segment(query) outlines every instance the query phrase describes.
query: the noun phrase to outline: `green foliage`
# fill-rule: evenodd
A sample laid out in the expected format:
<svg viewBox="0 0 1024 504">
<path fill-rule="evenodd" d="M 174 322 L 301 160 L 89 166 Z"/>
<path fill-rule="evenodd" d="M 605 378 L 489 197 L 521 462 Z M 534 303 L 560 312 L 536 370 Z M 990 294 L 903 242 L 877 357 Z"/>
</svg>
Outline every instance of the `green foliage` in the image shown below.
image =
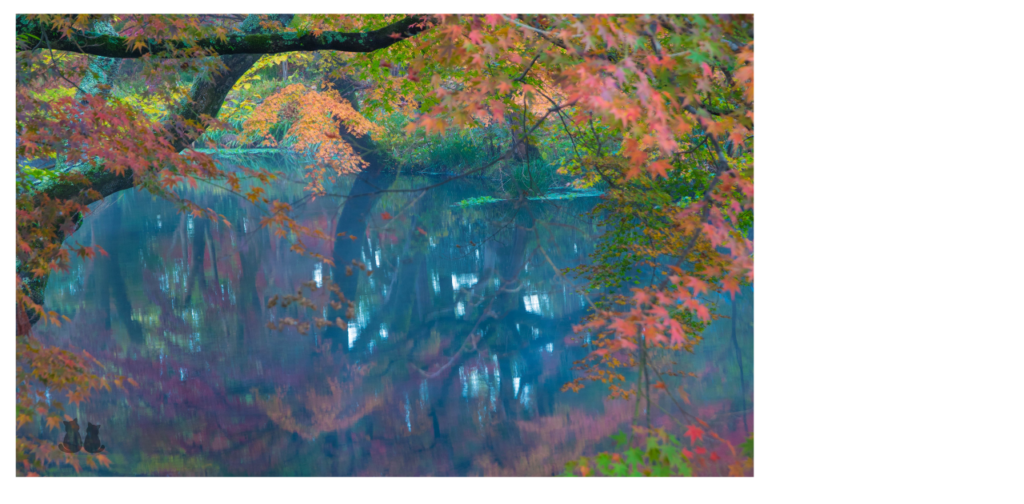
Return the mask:
<svg viewBox="0 0 1024 504">
<path fill-rule="evenodd" d="M 376 136 L 375 140 L 380 147 L 391 154 L 394 159 L 398 160 L 403 171 L 456 172 L 475 168 L 489 160 L 494 148 L 493 141 L 495 136 L 500 135 L 494 127 L 473 128 L 447 134 L 427 134 L 420 130 L 410 133 L 405 129 L 410 119 L 403 114 L 397 112 L 388 114 L 380 113 L 373 120 L 384 128 L 383 133 Z"/>
<path fill-rule="evenodd" d="M 748 439 L 739 445 L 742 450 L 743 456 L 752 459 L 754 458 L 753 451 L 754 453 L 754 440 L 752 434 Z"/>
<path fill-rule="evenodd" d="M 555 181 L 555 169 L 542 160 L 535 160 L 531 162 L 513 165 L 507 190 L 513 195 L 539 196 L 544 194 L 551 188 Z"/>
<path fill-rule="evenodd" d="M 489 196 L 483 196 L 479 197 L 475 197 L 464 199 L 454 204 L 453 206 L 457 206 L 463 208 L 473 206 L 477 206 L 490 203 L 500 202 L 505 201 L 500 199 Z"/>
<path fill-rule="evenodd" d="M 594 457 L 584 457 L 566 463 L 562 476 L 576 476 L 578 471 L 581 476 L 601 475 L 608 476 L 693 476 L 693 471 L 688 458 L 684 455 L 678 439 L 673 435 L 649 436 L 644 447 L 633 447 L 623 450 L 629 441 L 626 435 L 621 432 L 611 437 L 617 444 L 615 453 L 603 452 Z"/>
<path fill-rule="evenodd" d="M 50 102 L 61 98 L 74 96 L 77 90 L 73 87 L 56 87 L 32 92 L 33 97 L 40 100 Z"/>
</svg>

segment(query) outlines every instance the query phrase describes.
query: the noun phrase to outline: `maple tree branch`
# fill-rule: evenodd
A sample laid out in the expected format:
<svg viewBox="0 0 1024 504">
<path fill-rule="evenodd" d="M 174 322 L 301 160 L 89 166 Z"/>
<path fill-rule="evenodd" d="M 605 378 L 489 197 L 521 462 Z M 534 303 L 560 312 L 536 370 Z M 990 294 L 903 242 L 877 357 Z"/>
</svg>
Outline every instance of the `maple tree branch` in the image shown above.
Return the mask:
<svg viewBox="0 0 1024 504">
<path fill-rule="evenodd" d="M 431 27 L 431 17 L 427 15 L 412 15 L 379 29 L 367 32 L 350 33 L 329 31 L 316 35 L 311 32 L 232 33 L 221 39 L 214 37 L 200 39 L 191 44 L 181 41 L 147 41 L 146 46 L 135 49 L 128 46 L 128 38 L 84 31 L 75 31 L 66 36 L 51 26 L 18 14 L 15 32 L 19 38 L 25 37 L 50 38 L 53 42 L 53 49 L 113 58 L 138 58 L 148 55 L 155 57 L 170 57 L 171 51 L 199 47 L 220 56 L 243 54 L 274 54 L 286 52 L 332 50 L 354 53 L 366 53 L 386 48 L 396 43 L 422 33 Z"/>
<path fill-rule="evenodd" d="M 534 64 L 537 60 L 544 52 L 538 52 L 538 54 L 534 57 L 523 71 L 520 76 L 513 80 L 513 82 L 523 82 L 527 74 L 532 68 Z"/>
</svg>

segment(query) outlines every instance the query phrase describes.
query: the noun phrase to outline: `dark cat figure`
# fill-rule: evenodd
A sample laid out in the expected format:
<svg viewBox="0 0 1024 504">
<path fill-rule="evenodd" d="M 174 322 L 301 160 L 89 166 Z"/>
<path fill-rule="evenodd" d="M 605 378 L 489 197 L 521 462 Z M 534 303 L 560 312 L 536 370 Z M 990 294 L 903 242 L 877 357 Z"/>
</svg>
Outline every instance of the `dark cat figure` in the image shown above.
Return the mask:
<svg viewBox="0 0 1024 504">
<path fill-rule="evenodd" d="M 60 450 L 66 453 L 76 453 L 80 451 L 82 447 L 82 439 L 79 430 L 80 429 L 76 418 L 69 422 L 67 421 L 63 421 L 66 433 L 63 442 L 57 445 Z"/>
<path fill-rule="evenodd" d="M 104 451 L 106 445 L 102 445 L 99 436 L 99 426 L 88 422 L 87 427 L 87 434 L 83 445 L 85 450 L 90 453 L 98 453 Z"/>
</svg>

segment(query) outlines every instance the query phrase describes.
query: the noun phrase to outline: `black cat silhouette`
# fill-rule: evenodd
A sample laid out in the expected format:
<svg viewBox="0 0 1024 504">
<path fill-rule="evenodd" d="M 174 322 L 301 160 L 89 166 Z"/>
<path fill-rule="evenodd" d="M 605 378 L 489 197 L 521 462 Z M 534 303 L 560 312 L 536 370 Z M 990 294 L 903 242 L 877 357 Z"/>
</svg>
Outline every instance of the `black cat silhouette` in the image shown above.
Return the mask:
<svg viewBox="0 0 1024 504">
<path fill-rule="evenodd" d="M 79 431 L 80 428 L 77 422 L 77 417 L 71 421 L 63 421 L 66 433 L 63 442 L 57 445 L 60 450 L 66 453 L 78 453 L 82 448 L 82 439 Z"/>
<path fill-rule="evenodd" d="M 99 453 L 105 450 L 105 445 L 102 445 L 99 436 L 99 429 L 100 425 L 96 425 L 91 423 L 87 423 L 87 434 L 83 445 L 85 450 L 90 453 Z"/>
</svg>

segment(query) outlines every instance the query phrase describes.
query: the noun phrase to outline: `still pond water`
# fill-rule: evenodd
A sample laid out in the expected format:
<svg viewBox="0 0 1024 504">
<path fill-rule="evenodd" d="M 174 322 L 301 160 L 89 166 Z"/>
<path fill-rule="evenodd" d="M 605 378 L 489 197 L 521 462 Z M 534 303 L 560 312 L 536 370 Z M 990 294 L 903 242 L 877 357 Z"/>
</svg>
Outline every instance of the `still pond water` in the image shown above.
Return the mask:
<svg viewBox="0 0 1024 504">
<path fill-rule="evenodd" d="M 597 383 L 577 393 L 560 391 L 574 376 L 573 363 L 586 352 L 567 338 L 586 311 L 587 301 L 576 280 L 558 275 L 554 269 L 579 265 L 593 249 L 601 230 L 587 213 L 598 200 L 594 197 L 459 207 L 456 202 L 490 193 L 485 182 L 460 179 L 424 192 L 377 192 L 421 187 L 441 181 L 434 177 L 364 176 L 341 179 L 331 191 L 341 196 L 302 200 L 301 183 L 283 184 L 272 197 L 297 202 L 295 215 L 301 224 L 324 230 L 332 240 L 308 240 L 310 250 L 334 259 L 336 267 L 289 250 L 293 237 L 278 237 L 258 225 L 263 214 L 241 197 L 208 185 L 182 192 L 186 197 L 225 216 L 232 226 L 179 214 L 172 204 L 142 191 L 125 191 L 97 204 L 73 239 L 105 248 L 110 257 L 74 262 L 68 272 L 51 277 L 45 297 L 49 306 L 73 320 L 60 327 L 38 325 L 37 332 L 45 342 L 91 353 L 113 372 L 133 377 L 140 386 L 97 395 L 70 411 L 80 424 L 97 423 L 111 467 L 81 472 L 93 475 L 401 475 L 549 475 L 561 473 L 565 461 L 611 447 L 608 436 L 629 427 L 634 403 L 606 399 L 607 391 Z M 753 431 L 753 293 L 748 289 L 733 303 L 726 297 L 709 301 L 727 318 L 714 322 L 693 354 L 681 358 L 675 368 L 695 373 L 684 382 L 691 409 L 735 444 Z M 266 324 L 290 317 L 300 322 L 350 316 L 346 329 L 311 326 L 303 335 L 294 327 L 272 330 Z M 270 297 L 293 294 L 300 287 L 313 306 L 266 307 Z M 327 305 L 331 279 L 353 304 L 352 314 Z M 652 423 L 679 431 L 661 411 L 652 411 Z M 354 259 L 373 272 L 345 272 Z M 64 434 L 55 430 L 39 433 L 57 443 Z"/>
</svg>

